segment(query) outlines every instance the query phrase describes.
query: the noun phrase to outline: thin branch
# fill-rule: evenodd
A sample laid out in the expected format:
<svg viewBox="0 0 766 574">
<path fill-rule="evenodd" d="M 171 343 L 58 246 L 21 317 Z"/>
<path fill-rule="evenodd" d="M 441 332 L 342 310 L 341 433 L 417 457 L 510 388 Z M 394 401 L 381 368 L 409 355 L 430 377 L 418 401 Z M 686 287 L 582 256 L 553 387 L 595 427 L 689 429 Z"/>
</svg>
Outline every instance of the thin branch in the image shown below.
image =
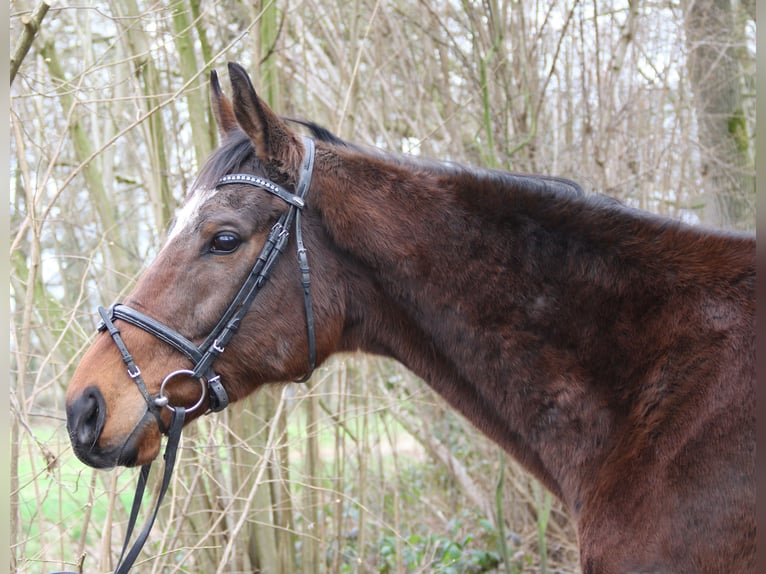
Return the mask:
<svg viewBox="0 0 766 574">
<path fill-rule="evenodd" d="M 51 5 L 49 0 L 43 0 L 31 16 L 27 15 L 21 18 L 24 29 L 20 40 L 15 52 L 10 61 L 10 84 L 12 85 L 22 62 L 26 56 L 41 25 L 43 20 Z"/>
</svg>

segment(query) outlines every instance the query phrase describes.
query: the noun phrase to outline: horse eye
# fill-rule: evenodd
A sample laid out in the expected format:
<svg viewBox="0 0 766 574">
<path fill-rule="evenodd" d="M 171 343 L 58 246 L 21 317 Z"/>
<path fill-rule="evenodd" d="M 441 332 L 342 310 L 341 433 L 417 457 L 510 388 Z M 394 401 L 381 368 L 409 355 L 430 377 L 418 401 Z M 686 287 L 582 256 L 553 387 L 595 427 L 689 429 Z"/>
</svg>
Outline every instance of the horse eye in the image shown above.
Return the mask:
<svg viewBox="0 0 766 574">
<path fill-rule="evenodd" d="M 216 254 L 226 254 L 235 251 L 239 246 L 241 242 L 239 236 L 231 232 L 220 232 L 212 240 L 210 251 Z"/>
</svg>

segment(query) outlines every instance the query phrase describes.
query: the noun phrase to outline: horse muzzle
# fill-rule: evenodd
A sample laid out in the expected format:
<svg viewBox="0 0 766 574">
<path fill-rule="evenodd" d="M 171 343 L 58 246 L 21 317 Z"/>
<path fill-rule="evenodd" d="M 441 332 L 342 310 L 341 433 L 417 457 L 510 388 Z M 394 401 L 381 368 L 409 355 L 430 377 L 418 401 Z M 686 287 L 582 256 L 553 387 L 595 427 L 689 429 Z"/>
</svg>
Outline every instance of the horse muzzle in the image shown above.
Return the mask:
<svg viewBox="0 0 766 574">
<path fill-rule="evenodd" d="M 156 419 L 148 410 L 138 420 L 133 428 L 124 439 L 105 445 L 103 437 L 107 414 L 106 401 L 97 387 L 91 385 L 66 405 L 67 429 L 74 453 L 82 462 L 94 468 L 105 469 L 117 466 L 136 466 L 154 458 L 159 450 L 159 435 L 156 441 L 145 441 L 144 436 L 149 430 L 152 423 L 156 424 Z M 156 443 L 155 448 L 142 446 L 146 442 Z"/>
</svg>

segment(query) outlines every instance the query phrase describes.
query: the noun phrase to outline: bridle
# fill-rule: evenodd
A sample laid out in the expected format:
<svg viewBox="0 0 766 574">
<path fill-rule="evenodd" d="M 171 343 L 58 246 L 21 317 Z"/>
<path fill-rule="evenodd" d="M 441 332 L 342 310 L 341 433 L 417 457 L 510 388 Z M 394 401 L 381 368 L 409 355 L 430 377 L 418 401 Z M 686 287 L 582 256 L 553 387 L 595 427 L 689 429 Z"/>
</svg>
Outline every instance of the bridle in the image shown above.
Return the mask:
<svg viewBox="0 0 766 574">
<path fill-rule="evenodd" d="M 229 398 L 219 376 L 213 369 L 215 360 L 225 349 L 238 329 L 254 299 L 267 281 L 277 261 L 288 243 L 290 229 L 294 222 L 298 258 L 307 324 L 308 348 L 308 371 L 298 382 L 307 382 L 316 366 L 316 352 L 314 321 L 310 289 L 310 270 L 302 235 L 301 214 L 306 205 L 306 196 L 311 183 L 314 163 L 315 149 L 313 140 L 304 136 L 305 153 L 295 194 L 273 182 L 252 174 L 233 174 L 220 177 L 215 187 L 234 184 L 250 185 L 265 190 L 286 202 L 289 207 L 272 228 L 256 261 L 240 289 L 209 335 L 198 345 L 165 324 L 121 303 L 113 304 L 108 311 L 101 307 L 97 308 L 102 320 L 97 330 L 108 332 L 118 349 L 129 374 L 146 401 L 148 411 L 156 417 L 161 432 L 168 436 L 165 454 L 165 468 L 161 488 L 152 514 L 127 555 L 125 553 L 135 524 L 151 463 L 142 467 L 127 529 L 125 541 L 115 573 L 123 574 L 130 569 L 146 540 L 170 481 L 185 415 L 199 408 L 208 395 L 208 412 L 221 412 L 229 403 Z M 149 393 L 141 373 L 114 323 L 118 318 L 151 334 L 188 358 L 194 365 L 193 369 L 180 369 L 166 375 L 156 396 Z M 201 398 L 189 408 L 170 405 L 166 387 L 171 380 L 181 376 L 194 378 L 201 384 Z M 171 424 L 166 427 L 160 416 L 163 407 L 172 410 Z"/>
<path fill-rule="evenodd" d="M 315 153 L 313 139 L 303 138 L 306 150 L 295 195 L 271 180 L 248 174 L 233 174 L 220 177 L 215 188 L 233 184 L 246 184 L 263 189 L 285 201 L 289 207 L 272 228 L 256 261 L 238 292 L 214 327 L 201 344 L 197 345 L 172 328 L 123 303 L 114 304 L 108 311 L 99 306 L 99 313 L 102 319 L 99 331 L 107 330 L 120 351 L 129 375 L 135 382 L 145 399 L 150 411 L 155 412 L 164 407 L 173 409 L 164 390 L 171 379 L 185 375 L 201 382 L 202 395 L 198 402 L 187 409 L 187 413 L 197 409 L 209 394 L 209 412 L 222 411 L 230 402 L 219 376 L 213 369 L 214 361 L 224 350 L 236 332 L 253 301 L 265 284 L 288 242 L 291 226 L 295 223 L 296 243 L 304 297 L 309 348 L 309 368 L 301 382 L 308 380 L 315 368 L 316 352 L 313 312 L 310 291 L 310 271 L 302 235 L 301 214 L 306 204 L 306 195 L 311 183 Z M 182 369 L 171 372 L 163 379 L 158 396 L 150 395 L 142 378 L 140 369 L 135 363 L 113 322 L 117 318 L 146 331 L 187 357 L 194 365 L 193 369 Z"/>
</svg>

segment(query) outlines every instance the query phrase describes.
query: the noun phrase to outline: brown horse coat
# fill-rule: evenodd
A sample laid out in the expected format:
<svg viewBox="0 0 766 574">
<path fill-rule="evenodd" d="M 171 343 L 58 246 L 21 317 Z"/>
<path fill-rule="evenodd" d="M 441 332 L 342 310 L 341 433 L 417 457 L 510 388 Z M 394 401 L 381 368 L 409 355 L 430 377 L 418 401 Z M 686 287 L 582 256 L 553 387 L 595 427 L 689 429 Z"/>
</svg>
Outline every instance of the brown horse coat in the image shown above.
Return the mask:
<svg viewBox="0 0 766 574">
<path fill-rule="evenodd" d="M 576 184 L 548 177 L 516 175 L 424 161 L 362 150 L 315 129 L 317 156 L 303 229 L 310 258 L 319 361 L 336 352 L 359 349 L 395 358 L 425 380 L 456 409 L 511 454 L 566 504 L 578 528 L 583 573 L 755 573 L 755 238 L 695 227 L 631 209 L 603 196 L 584 194 Z M 294 186 L 304 149 L 299 136 L 257 97 L 244 70 L 232 64 L 233 105 L 213 82 L 213 104 L 225 142 L 204 168 L 165 247 L 125 301 L 198 341 L 215 323 L 252 264 L 270 226 L 286 206 L 262 191 L 235 186 L 213 190 L 219 176 L 235 171 L 255 172 L 287 187 Z M 157 455 L 160 435 L 137 391 L 133 390 L 108 336 L 102 335 L 83 359 L 68 392 L 69 425 L 78 457 L 93 465 L 141 464 Z M 265 383 L 288 380 L 306 372 L 306 330 L 296 262 L 291 252 L 281 260 L 217 367 L 233 400 Z M 184 359 L 146 333 L 125 324 L 124 336 L 153 393 L 170 368 L 188 368 Z M 207 247 L 221 228 L 235 231 L 243 242 L 228 256 L 212 255 Z M 176 389 L 173 400 L 194 402 L 199 388 L 192 381 Z"/>
</svg>

